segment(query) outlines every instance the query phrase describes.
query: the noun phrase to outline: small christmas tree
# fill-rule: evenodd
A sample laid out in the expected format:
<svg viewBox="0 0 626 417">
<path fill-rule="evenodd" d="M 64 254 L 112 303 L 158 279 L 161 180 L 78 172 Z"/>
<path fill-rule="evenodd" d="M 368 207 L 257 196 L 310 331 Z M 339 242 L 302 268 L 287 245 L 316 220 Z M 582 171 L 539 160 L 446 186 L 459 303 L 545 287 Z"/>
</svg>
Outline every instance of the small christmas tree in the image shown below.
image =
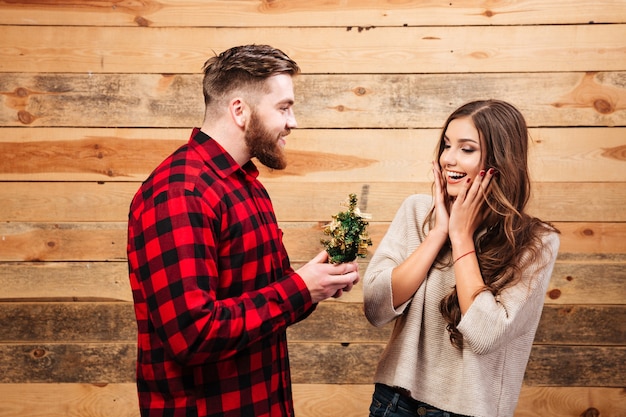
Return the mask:
<svg viewBox="0 0 626 417">
<path fill-rule="evenodd" d="M 373 245 L 366 229 L 369 223 L 365 220 L 370 218 L 369 214 L 361 213 L 357 205 L 357 198 L 356 194 L 350 194 L 347 203 L 341 204 L 348 207 L 347 211 L 340 212 L 332 216 L 332 222 L 324 227 L 324 234 L 330 236 L 330 239 L 320 239 L 329 255 L 329 261 L 335 264 L 354 261 L 358 257 L 364 258 L 367 254 L 368 247 Z"/>
</svg>

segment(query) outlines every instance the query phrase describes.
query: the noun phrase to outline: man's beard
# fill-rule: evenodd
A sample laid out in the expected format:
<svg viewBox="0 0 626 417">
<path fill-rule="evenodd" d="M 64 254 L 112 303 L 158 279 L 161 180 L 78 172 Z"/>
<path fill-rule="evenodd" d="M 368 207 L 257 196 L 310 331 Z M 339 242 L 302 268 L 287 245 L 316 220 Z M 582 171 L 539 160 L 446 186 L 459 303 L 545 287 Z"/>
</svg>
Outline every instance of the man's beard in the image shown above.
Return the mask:
<svg viewBox="0 0 626 417">
<path fill-rule="evenodd" d="M 264 165 L 269 168 L 281 170 L 286 168 L 287 164 L 286 158 L 283 149 L 279 146 L 278 137 L 273 135 L 268 131 L 255 111 L 251 113 L 249 124 L 245 132 L 245 141 L 250 153 L 251 157 L 255 157 Z"/>
</svg>

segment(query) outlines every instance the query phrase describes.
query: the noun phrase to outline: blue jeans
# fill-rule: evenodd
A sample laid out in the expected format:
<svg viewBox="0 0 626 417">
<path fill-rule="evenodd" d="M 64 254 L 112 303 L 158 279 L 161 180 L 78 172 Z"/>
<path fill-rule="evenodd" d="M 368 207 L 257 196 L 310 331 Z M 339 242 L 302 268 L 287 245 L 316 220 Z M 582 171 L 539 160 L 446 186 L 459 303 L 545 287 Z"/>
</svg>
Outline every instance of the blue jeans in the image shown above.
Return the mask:
<svg viewBox="0 0 626 417">
<path fill-rule="evenodd" d="M 383 384 L 376 384 L 370 407 L 370 412 L 369 417 L 469 417 L 462 415 L 444 411 L 404 395 Z"/>
</svg>

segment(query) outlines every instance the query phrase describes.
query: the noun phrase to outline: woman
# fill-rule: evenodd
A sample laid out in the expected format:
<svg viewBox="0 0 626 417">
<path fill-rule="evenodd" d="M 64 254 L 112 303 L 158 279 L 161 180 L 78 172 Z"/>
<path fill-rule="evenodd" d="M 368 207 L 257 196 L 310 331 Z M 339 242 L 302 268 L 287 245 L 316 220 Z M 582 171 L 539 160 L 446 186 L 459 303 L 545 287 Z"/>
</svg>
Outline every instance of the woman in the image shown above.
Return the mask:
<svg viewBox="0 0 626 417">
<path fill-rule="evenodd" d="M 542 310 L 544 298 L 560 244 L 556 228 L 524 212 L 531 192 L 527 163 L 528 135 L 525 119 L 515 107 L 498 99 L 467 103 L 452 113 L 444 125 L 437 149 L 437 162 L 433 164 L 434 196 L 412 195 L 404 201 L 369 264 L 364 280 L 364 301 L 366 317 L 377 327 L 396 320 L 391 338 L 379 362 L 375 376 L 376 385 L 370 410 L 370 417 L 441 416 L 513 416 L 526 366 Z"/>
</svg>

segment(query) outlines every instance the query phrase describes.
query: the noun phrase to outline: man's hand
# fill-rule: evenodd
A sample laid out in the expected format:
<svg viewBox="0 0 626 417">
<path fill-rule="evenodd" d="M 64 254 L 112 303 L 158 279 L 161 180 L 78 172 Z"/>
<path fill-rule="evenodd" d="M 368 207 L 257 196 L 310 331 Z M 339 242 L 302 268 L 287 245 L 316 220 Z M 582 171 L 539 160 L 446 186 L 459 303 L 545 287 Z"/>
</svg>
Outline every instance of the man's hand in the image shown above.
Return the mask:
<svg viewBox="0 0 626 417">
<path fill-rule="evenodd" d="M 350 291 L 352 287 L 360 280 L 357 262 L 334 264 L 328 263 L 328 255 L 325 250 L 295 272 L 303 279 L 309 290 L 313 303 L 317 303 L 331 297 L 339 298 L 345 291 Z"/>
</svg>

